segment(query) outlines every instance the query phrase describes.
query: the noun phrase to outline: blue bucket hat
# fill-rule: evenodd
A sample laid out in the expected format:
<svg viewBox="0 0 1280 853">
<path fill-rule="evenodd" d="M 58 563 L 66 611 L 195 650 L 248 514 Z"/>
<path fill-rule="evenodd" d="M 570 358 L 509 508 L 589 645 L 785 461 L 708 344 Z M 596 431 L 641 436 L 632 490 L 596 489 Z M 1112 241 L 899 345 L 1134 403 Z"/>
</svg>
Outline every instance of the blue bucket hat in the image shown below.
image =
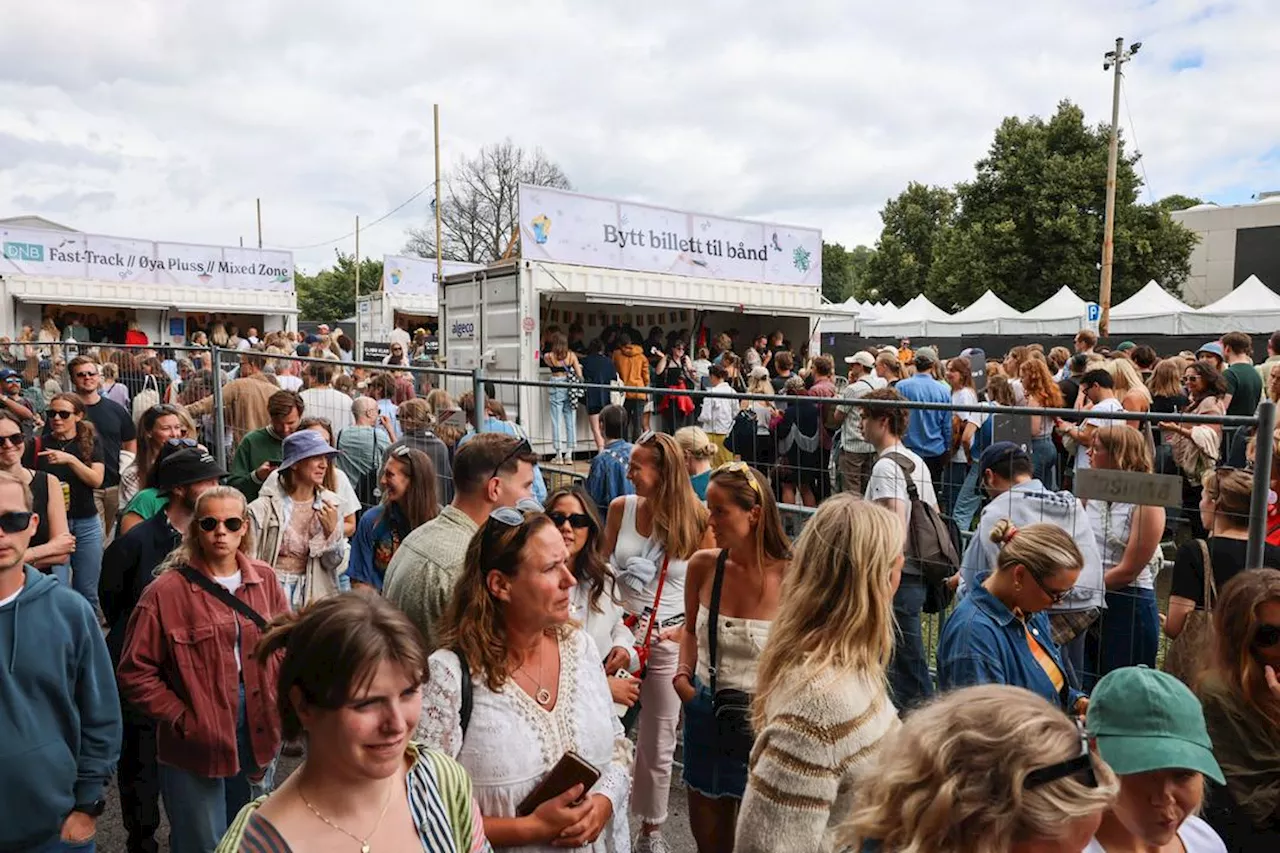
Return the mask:
<svg viewBox="0 0 1280 853">
<path fill-rule="evenodd" d="M 338 455 L 339 451 L 330 445 L 324 436 L 315 430 L 309 429 L 302 429 L 289 435 L 284 439 L 282 447 L 283 460 L 280 466 L 281 471 L 289 469 L 297 463 L 306 459 L 321 456 L 331 457 Z"/>
<path fill-rule="evenodd" d="M 1201 353 L 1207 352 L 1216 356 L 1221 360 L 1225 361 L 1225 354 L 1222 345 L 1216 341 L 1203 344 L 1196 352 L 1197 357 Z"/>
</svg>

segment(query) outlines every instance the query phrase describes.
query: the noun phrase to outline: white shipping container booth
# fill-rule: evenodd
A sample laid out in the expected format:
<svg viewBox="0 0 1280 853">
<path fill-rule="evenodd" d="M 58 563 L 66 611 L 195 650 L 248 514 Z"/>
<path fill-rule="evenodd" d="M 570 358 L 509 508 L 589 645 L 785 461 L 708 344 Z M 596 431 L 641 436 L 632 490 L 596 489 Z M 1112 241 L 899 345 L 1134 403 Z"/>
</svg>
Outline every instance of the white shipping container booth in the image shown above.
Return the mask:
<svg viewBox="0 0 1280 853">
<path fill-rule="evenodd" d="M 425 328 L 432 337 L 436 334 L 439 313 L 437 259 L 394 255 L 383 255 L 383 278 L 377 291 L 358 297 L 357 314 L 358 345 L 366 360 L 380 360 L 388 354 L 392 331 L 401 322 L 411 335 L 418 328 Z M 442 265 L 444 276 L 481 269 L 481 265 L 446 261 Z"/>
<path fill-rule="evenodd" d="M 715 218 L 537 188 L 521 187 L 521 256 L 480 270 L 443 278 L 440 311 L 441 349 L 449 369 L 481 369 L 489 379 L 548 380 L 550 371 L 541 366 L 543 331 L 551 324 L 566 330 L 575 322 L 584 327 L 585 342 L 599 336 L 607 325 L 630 325 L 643 336 L 656 324 L 665 332 L 686 330 L 694 345 L 735 328 L 737 349 L 745 349 L 755 335 L 781 330 L 796 350 L 818 351 L 817 324 L 820 316 L 845 314 L 821 302 L 821 232 Z M 496 393 L 511 418 L 519 420 L 539 453 L 552 453 L 548 388 L 496 385 Z M 604 240 L 611 227 L 641 234 L 680 235 L 658 241 L 676 250 L 647 246 L 648 252 L 628 252 Z M 731 233 L 745 247 L 754 247 L 758 257 L 736 264 L 696 256 L 725 250 L 724 237 L 690 237 L 697 233 Z M 577 409 L 577 451 L 595 448 L 584 403 Z M 464 380 L 450 382 L 455 391 L 471 390 Z M 681 244 L 705 251 L 680 251 Z"/>
</svg>

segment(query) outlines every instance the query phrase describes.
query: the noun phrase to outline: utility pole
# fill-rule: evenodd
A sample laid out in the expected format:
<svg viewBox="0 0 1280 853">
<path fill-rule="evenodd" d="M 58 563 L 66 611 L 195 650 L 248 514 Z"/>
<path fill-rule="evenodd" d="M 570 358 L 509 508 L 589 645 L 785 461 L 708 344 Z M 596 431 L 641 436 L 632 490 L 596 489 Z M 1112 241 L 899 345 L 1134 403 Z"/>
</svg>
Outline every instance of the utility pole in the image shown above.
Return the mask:
<svg viewBox="0 0 1280 853">
<path fill-rule="evenodd" d="M 1114 69 L 1112 115 L 1109 145 L 1103 244 L 1101 266 L 1099 336 L 1104 337 L 1109 334 L 1109 316 L 1111 297 L 1114 247 L 1113 243 L 1116 187 L 1118 164 L 1118 133 L 1122 72 L 1122 66 L 1134 56 L 1141 46 L 1141 42 L 1135 42 L 1128 51 L 1124 51 L 1124 38 L 1116 38 L 1115 50 L 1104 54 L 1104 71 Z"/>
<path fill-rule="evenodd" d="M 257 231 L 257 241 L 259 250 L 263 248 L 262 225 L 261 203 L 260 198 L 255 199 L 256 205 Z"/>
<path fill-rule="evenodd" d="M 440 146 L 440 125 L 439 104 L 433 105 L 434 139 L 435 197 L 433 206 L 435 214 L 435 237 L 437 260 L 437 270 L 436 277 L 438 298 L 443 265 L 441 239 Z"/>
</svg>

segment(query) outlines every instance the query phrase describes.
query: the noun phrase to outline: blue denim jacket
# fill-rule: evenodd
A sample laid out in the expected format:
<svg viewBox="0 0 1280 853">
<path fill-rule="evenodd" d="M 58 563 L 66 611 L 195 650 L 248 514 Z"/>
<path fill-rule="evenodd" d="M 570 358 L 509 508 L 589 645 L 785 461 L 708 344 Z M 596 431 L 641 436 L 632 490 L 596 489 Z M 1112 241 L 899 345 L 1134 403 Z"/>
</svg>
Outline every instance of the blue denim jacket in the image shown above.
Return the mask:
<svg viewBox="0 0 1280 853">
<path fill-rule="evenodd" d="M 1023 625 L 1004 604 L 979 584 L 956 607 L 946 622 L 940 638 L 937 654 L 939 685 L 944 690 L 982 684 L 1001 684 L 1026 688 L 1067 711 L 1073 710 L 1076 700 L 1086 695 L 1067 686 L 1058 692 L 1029 648 Z M 1041 612 L 1029 616 L 1028 625 L 1058 666 L 1063 668 L 1059 649 L 1052 640 L 1048 616 Z"/>
<path fill-rule="evenodd" d="M 607 516 L 609 504 L 618 496 L 634 494 L 634 489 L 626 474 L 628 468 L 633 445 L 625 440 L 619 439 L 608 444 L 605 449 L 592 460 L 584 488 L 595 502 L 602 516 Z"/>
</svg>

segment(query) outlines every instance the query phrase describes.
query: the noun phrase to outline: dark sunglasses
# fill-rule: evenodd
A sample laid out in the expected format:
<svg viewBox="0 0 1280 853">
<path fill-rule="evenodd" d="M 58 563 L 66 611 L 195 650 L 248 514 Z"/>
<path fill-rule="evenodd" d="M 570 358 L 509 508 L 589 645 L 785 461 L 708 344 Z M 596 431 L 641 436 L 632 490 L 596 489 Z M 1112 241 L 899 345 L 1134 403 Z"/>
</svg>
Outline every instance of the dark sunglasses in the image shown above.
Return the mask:
<svg viewBox="0 0 1280 853">
<path fill-rule="evenodd" d="M 1258 628 L 1254 635 L 1253 646 L 1256 648 L 1272 648 L 1280 643 L 1280 625 L 1268 624 L 1262 624 Z"/>
<path fill-rule="evenodd" d="M 96 377 L 99 374 L 95 371 L 81 371 L 75 373 L 74 377 L 79 379 L 82 378 Z"/>
<path fill-rule="evenodd" d="M 50 409 L 48 413 L 51 418 L 62 419 L 68 419 L 74 416 L 75 412 L 66 410 L 54 410 Z"/>
<path fill-rule="evenodd" d="M 0 436 L 0 443 L 6 442 L 13 447 L 21 446 L 25 444 L 25 437 L 20 433 L 16 433 L 8 436 Z"/>
<path fill-rule="evenodd" d="M 11 512 L 0 513 L 0 530 L 7 534 L 15 534 L 26 530 L 30 525 L 34 512 L 23 512 L 9 511 Z"/>
<path fill-rule="evenodd" d="M 1080 738 L 1081 751 L 1078 755 L 1059 763 L 1031 771 L 1024 777 L 1023 790 L 1031 790 L 1068 777 L 1074 777 L 1088 788 L 1096 788 L 1098 785 L 1090 752 L 1088 735 L 1083 722 L 1077 720 L 1076 723 Z"/>
<path fill-rule="evenodd" d="M 567 522 L 572 528 L 579 529 L 589 528 L 592 526 L 590 516 L 585 513 L 576 513 L 548 512 L 547 515 L 556 527 L 561 527 Z"/>
<path fill-rule="evenodd" d="M 505 455 L 502 459 L 494 468 L 489 479 L 497 478 L 502 468 L 512 460 L 523 454 L 532 454 L 532 448 L 528 440 L 522 438 L 518 444 L 509 452 Z"/>
<path fill-rule="evenodd" d="M 190 438 L 170 438 L 166 440 L 165 444 L 172 447 L 195 448 L 200 445 L 197 440 Z"/>
<path fill-rule="evenodd" d="M 225 519 L 221 519 L 211 516 L 206 516 L 199 519 L 199 525 L 202 530 L 206 532 L 214 532 L 221 523 L 231 533 L 237 532 L 244 526 L 244 519 L 240 517 L 230 517 Z"/>
</svg>

